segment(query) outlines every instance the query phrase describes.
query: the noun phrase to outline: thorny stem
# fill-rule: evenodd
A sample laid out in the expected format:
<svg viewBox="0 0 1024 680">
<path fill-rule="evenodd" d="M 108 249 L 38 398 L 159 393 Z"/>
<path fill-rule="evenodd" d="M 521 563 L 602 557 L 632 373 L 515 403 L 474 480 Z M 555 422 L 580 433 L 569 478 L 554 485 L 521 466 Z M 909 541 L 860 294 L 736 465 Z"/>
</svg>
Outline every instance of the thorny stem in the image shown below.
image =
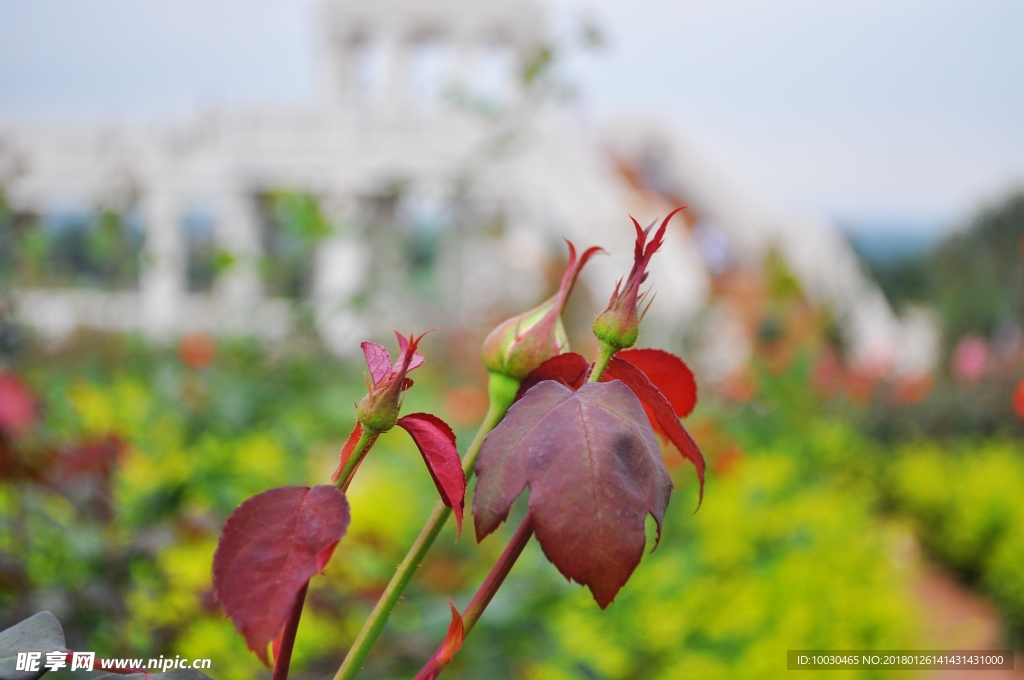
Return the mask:
<svg viewBox="0 0 1024 680">
<path fill-rule="evenodd" d="M 453 511 L 442 503 L 438 502 L 428 520 L 395 573 L 354 642 L 333 680 L 352 680 L 360 670 L 370 650 L 380 635 L 389 617 L 409 582 Z M 476 460 L 485 437 L 500 421 L 511 404 L 510 400 L 494 398 L 493 390 L 488 412 L 462 461 L 463 468 L 468 480 L 473 474 Z"/>
<path fill-rule="evenodd" d="M 356 445 L 340 473 L 336 485 L 342 492 L 346 492 L 359 465 L 366 454 L 376 439 L 378 435 L 364 429 Z"/>
<path fill-rule="evenodd" d="M 600 354 L 588 379 L 588 382 L 597 382 L 600 378 L 606 368 L 608 363 L 617 351 L 617 348 L 601 340 L 600 345 Z"/>
<path fill-rule="evenodd" d="M 528 512 L 510 542 L 467 607 L 462 614 L 463 622 L 463 640 L 468 635 L 502 584 L 533 534 L 534 530 L 531 516 Z M 440 658 L 444 642 L 442 645 L 415 677 L 414 680 L 425 680 L 429 678 L 435 678 L 448 663 Z"/>
<path fill-rule="evenodd" d="M 288 620 L 282 633 L 281 645 L 276 655 L 272 680 L 287 680 L 294 643 L 309 583 L 308 580 L 297 594 Z"/>
</svg>

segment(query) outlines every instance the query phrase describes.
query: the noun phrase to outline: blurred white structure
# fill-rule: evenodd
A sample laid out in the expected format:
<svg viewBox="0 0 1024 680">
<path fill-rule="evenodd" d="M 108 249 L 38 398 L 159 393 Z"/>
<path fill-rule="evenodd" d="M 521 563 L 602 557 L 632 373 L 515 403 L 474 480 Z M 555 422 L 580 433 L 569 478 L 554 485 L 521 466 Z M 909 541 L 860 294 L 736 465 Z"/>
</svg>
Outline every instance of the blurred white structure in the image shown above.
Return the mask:
<svg viewBox="0 0 1024 680">
<path fill-rule="evenodd" d="M 648 121 L 620 121 L 604 132 L 605 144 L 615 158 L 628 160 L 635 173 L 642 174 L 644 183 L 663 195 L 675 197 L 689 205 L 693 236 L 707 272 L 762 262 L 771 251 L 777 252 L 799 281 L 804 294 L 814 303 L 828 306 L 840 320 L 851 351 L 851 361 L 875 373 L 915 374 L 931 369 L 938 359 L 939 338 L 936 324 L 923 310 L 912 311 L 901 319 L 894 314 L 881 291 L 864 273 L 848 241 L 836 226 L 816 216 L 784 213 L 717 163 L 697 139 L 689 138 L 679 130 Z M 730 328 L 729 311 L 715 317 L 722 326 L 708 330 L 715 338 L 713 352 L 718 358 L 713 372 L 724 374 L 745 361 L 751 349 L 749 335 Z"/>
<path fill-rule="evenodd" d="M 294 315 L 290 303 L 268 296 L 259 269 L 269 238 L 258 198 L 280 187 L 316 196 L 340 229 L 317 245 L 309 288 L 314 320 L 327 343 L 340 352 L 352 351 L 363 334 L 391 326 L 399 311 L 387 295 L 366 307 L 353 304 L 371 278 L 403 263 L 388 253 L 379 229 L 416 229 L 418 224 L 451 222 L 466 231 L 438 265 L 445 306 L 466 320 L 484 309 L 530 304 L 545 292 L 544 270 L 551 254 L 562 251 L 561 236 L 584 246 L 599 243 L 618 256 L 597 261 L 584 277 L 600 305 L 617 277 L 628 270 L 632 232 L 628 214 L 651 220 L 678 199 L 690 203 L 699 219 L 675 224 L 653 277 L 659 300 L 651 311 L 670 327 L 682 327 L 707 304 L 710 276 L 723 265 L 760 261 L 772 247 L 782 254 L 810 296 L 836 307 L 848 324 L 855 357 L 864 362 L 886 361 L 907 372 L 929 366 L 935 336 L 926 324 L 908 325 L 895 317 L 877 289 L 862 276 L 852 252 L 835 227 L 819 220 L 784 216 L 718 172 L 705 156 L 672 131 L 636 121 L 609 128 L 600 139 L 542 101 L 519 75 L 546 42 L 542 12 L 533 3 L 509 0 L 327 0 L 321 10 L 321 86 L 317 100 L 293 109 L 206 113 L 183 125 L 163 129 L 0 127 L 0 181 L 14 210 L 45 216 L 59 210 L 136 209 L 144 232 L 143 267 L 137 291 L 32 289 L 19 292 L 21 318 L 57 338 L 81 325 L 142 331 L 158 339 L 196 330 L 279 338 L 287 334 Z M 202 213 L 218 247 L 236 260 L 206 291 L 188 291 L 188 216 Z M 720 373 L 750 351 L 739 340 L 734 348 L 718 348 Z M 646 169 L 640 190 L 623 175 L 623 162 Z"/>
</svg>

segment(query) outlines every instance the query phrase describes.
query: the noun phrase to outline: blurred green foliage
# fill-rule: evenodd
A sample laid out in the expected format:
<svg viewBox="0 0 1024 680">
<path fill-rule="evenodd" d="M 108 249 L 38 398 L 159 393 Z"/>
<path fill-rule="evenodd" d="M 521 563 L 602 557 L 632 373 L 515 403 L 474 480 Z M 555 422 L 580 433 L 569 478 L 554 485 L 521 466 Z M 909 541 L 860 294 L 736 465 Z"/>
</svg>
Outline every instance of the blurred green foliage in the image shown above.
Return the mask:
<svg viewBox="0 0 1024 680">
<path fill-rule="evenodd" d="M 929 385 L 915 398 L 872 400 L 865 412 L 861 425 L 872 436 L 893 444 L 923 438 L 954 440 L 963 438 L 1024 436 L 1024 414 L 1013 405 L 1013 394 L 1024 378 L 1024 192 L 1018 192 L 979 211 L 962 229 L 952 233 L 931 250 L 904 257 L 865 257 L 868 268 L 898 311 L 910 304 L 924 305 L 933 313 L 941 334 L 941 353 L 927 380 Z M 964 339 L 979 344 L 984 355 L 977 375 L 967 377 L 955 369 L 954 350 Z"/>
<path fill-rule="evenodd" d="M 123 289 L 135 287 L 139 279 L 142 235 L 133 213 L 99 208 L 88 212 L 42 217 L 28 213 L 16 213 L 10 208 L 0 185 L 0 286 L 84 286 Z"/>
<path fill-rule="evenodd" d="M 1005 361 L 999 363 L 975 382 L 958 381 L 943 375 L 933 378 L 927 394 L 919 400 L 901 403 L 892 394 L 881 391 L 868 403 L 859 416 L 860 426 L 864 432 L 881 441 L 896 445 L 921 439 L 954 442 L 964 439 L 975 440 L 982 437 L 1024 437 L 1024 421 L 1016 412 L 1013 405 L 1014 390 L 1024 377 L 1024 361 Z"/>
<path fill-rule="evenodd" d="M 1010 408 L 1010 388 L 1019 373 L 1010 373 L 994 389 L 992 380 L 972 385 L 948 385 L 927 402 L 903 403 L 879 384 L 869 404 L 859 404 L 843 396 L 823 400 L 812 388 L 810 362 L 802 355 L 784 372 L 758 368 L 756 397 L 742 404 L 719 404 L 714 411 L 722 426 L 745 447 L 783 446 L 789 460 L 799 462 L 808 477 L 831 480 L 858 498 L 869 502 L 877 516 L 910 519 L 915 536 L 930 557 L 955 574 L 967 586 L 994 600 L 1003 616 L 1008 643 L 1019 645 L 1024 638 L 1024 453 L 1019 438 L 1008 437 L 1007 432 L 1020 433 L 1019 419 Z M 909 426 L 896 437 L 877 438 L 878 410 L 887 409 L 891 423 L 930 418 L 923 424 L 944 437 L 928 437 L 925 426 Z M 958 404 L 974 403 L 967 413 L 956 413 Z M 997 423 L 1017 423 L 1013 429 Z"/>
<path fill-rule="evenodd" d="M 825 417 L 808 388 L 806 361 L 784 374 L 764 373 L 760 398 L 751 404 L 707 403 L 691 423 L 712 464 L 704 506 L 694 514 L 697 484 L 675 451 L 665 451 L 679 488 L 669 508 L 660 545 L 646 557 L 615 603 L 602 613 L 584 589 L 565 581 L 532 543 L 446 675 L 455 678 L 567 678 L 782 677 L 787 648 L 882 648 L 927 646 L 917 630 L 918 615 L 908 587 L 913 565 L 898 556 L 908 530 L 873 513 L 878 498 L 864 461 L 871 446 L 846 423 Z M 47 607 L 59 616 L 72 646 L 106 655 L 182 655 L 213 658 L 213 676 L 230 680 L 268 676 L 211 599 L 210 567 L 221 522 L 245 497 L 277 485 L 325 482 L 337 463 L 337 450 L 353 424 L 352 402 L 364 389 L 358 370 L 301 344 L 281 353 L 244 343 L 221 343 L 211 365 L 191 369 L 170 349 L 154 348 L 129 338 L 82 336 L 61 354 L 33 352 L 21 358 L 20 372 L 45 403 L 43 423 L 30 438 L 59 447 L 113 433 L 128 443 L 110 483 L 109 514 L 92 510 L 104 492 L 96 487 L 12 481 L 0 490 L 3 625 Z M 436 492 L 411 441 L 399 433 L 382 436 L 350 489 L 353 523 L 324 577 L 314 579 L 296 642 L 295 678 L 329 677 L 435 501 Z M 509 537 L 507 526 L 477 547 L 470 526 L 458 543 L 449 525 L 421 569 L 365 668 L 364 678 L 408 678 L 430 654 L 448 626 L 447 595 L 464 606 Z M 407 410 L 440 410 L 447 387 L 429 361 L 408 396 Z"/>
<path fill-rule="evenodd" d="M 946 564 L 959 572 L 965 580 L 976 584 L 994 597 L 1018 638 L 1024 634 L 1024 454 L 1019 443 L 1011 440 L 994 440 L 983 443 L 941 447 L 933 443 L 909 444 L 900 451 L 886 485 L 898 507 L 915 518 L 925 546 Z"/>
<path fill-rule="evenodd" d="M 319 353 L 270 356 L 248 343 L 222 344 L 214 364 L 200 370 L 189 368 L 172 351 L 149 348 L 136 339 L 84 335 L 64 353 L 22 357 L 21 374 L 36 391 L 44 407 L 41 425 L 20 447 L 40 454 L 53 446 L 63 458 L 78 443 L 113 434 L 128 443 L 109 486 L 95 475 L 72 481 L 52 478 L 10 480 L 0 492 L 5 527 L 0 540 L 4 568 L 0 599 L 6 623 L 42 607 L 51 609 L 64 624 L 70 645 L 108 655 L 177 653 L 218 658 L 216 677 L 252 678 L 258 664 L 210 600 L 210 564 L 222 521 L 245 497 L 274 486 L 324 481 L 331 473 L 335 440 L 345 437 L 353 422 L 350 397 L 362 383 L 358 375 L 335 361 L 323 361 Z M 111 512 L 92 512 L 97 503 L 110 505 Z"/>
<path fill-rule="evenodd" d="M 262 203 L 264 223 L 263 242 L 265 254 L 259 263 L 264 284 L 270 293 L 292 298 L 299 298 L 310 294 L 312 283 L 309 278 L 317 244 L 333 232 L 334 228 L 321 210 L 319 199 L 309 194 L 285 190 L 275 190 L 264 195 Z"/>
<path fill-rule="evenodd" d="M 1010 324 L 1019 328 L 1024 326 L 1024 210 L 1024 192 L 1009 197 L 1001 203 L 984 209 L 971 222 L 964 232 L 952 235 L 939 248 L 933 257 L 933 298 L 944 324 L 945 336 L 952 342 L 970 332 L 977 332 L 990 338 L 1001 325 Z"/>
<path fill-rule="evenodd" d="M 905 586 L 910 573 L 888 558 L 899 540 L 900 530 L 874 522 L 865 499 L 828 483 L 807 483 L 796 464 L 785 450 L 760 450 L 711 481 L 707 504 L 694 516 L 687 500 L 676 499 L 667 519 L 662 545 L 646 558 L 616 602 L 599 615 L 586 592 L 568 588 L 541 610 L 549 642 L 542 660 L 526 665 L 524 677 L 549 679 L 588 678 L 770 678 L 787 676 L 779 655 L 786 649 L 877 648 L 884 645 L 913 646 L 920 641 L 914 626 L 918 618 Z"/>
</svg>

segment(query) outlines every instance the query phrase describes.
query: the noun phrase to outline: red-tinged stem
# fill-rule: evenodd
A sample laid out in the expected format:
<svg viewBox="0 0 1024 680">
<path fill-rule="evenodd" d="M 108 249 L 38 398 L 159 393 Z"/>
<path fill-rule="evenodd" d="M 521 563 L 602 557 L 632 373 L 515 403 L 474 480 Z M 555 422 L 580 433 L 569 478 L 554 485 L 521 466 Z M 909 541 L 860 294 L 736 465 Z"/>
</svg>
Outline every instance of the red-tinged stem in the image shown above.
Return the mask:
<svg viewBox="0 0 1024 680">
<path fill-rule="evenodd" d="M 532 518 L 528 512 L 510 542 L 463 613 L 463 640 L 468 635 L 502 584 L 534 533 Z M 441 659 L 443 644 L 415 677 L 414 680 L 432 680 L 437 677 L 448 663 Z"/>
<path fill-rule="evenodd" d="M 282 633 L 281 645 L 276 655 L 272 680 L 287 680 L 294 643 L 309 584 L 308 580 L 297 594 L 288 620 Z"/>
</svg>

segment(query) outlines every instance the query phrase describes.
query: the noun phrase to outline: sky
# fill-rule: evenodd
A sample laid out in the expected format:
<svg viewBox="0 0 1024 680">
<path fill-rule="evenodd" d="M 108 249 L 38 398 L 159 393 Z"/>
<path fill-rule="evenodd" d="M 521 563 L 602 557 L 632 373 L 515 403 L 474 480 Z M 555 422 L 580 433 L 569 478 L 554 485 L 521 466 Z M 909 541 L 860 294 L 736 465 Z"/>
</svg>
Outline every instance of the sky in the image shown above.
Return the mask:
<svg viewBox="0 0 1024 680">
<path fill-rule="evenodd" d="M 594 121 L 636 114 L 662 117 L 702 140 L 722 162 L 785 208 L 825 215 L 854 230 L 896 229 L 932 233 L 963 221 L 974 209 L 1024 185 L 1024 4 L 1010 0 L 546 0 L 552 33 L 566 46 L 562 67 L 581 93 L 578 105 Z M 39 119 L 78 121 L 159 120 L 179 118 L 207 106 L 302 101 L 312 96 L 316 77 L 315 0 L 0 0 L 0 122 Z M 572 28 L 583 17 L 597 22 L 608 38 L 606 48 L 592 53 L 570 48 Z"/>
</svg>

